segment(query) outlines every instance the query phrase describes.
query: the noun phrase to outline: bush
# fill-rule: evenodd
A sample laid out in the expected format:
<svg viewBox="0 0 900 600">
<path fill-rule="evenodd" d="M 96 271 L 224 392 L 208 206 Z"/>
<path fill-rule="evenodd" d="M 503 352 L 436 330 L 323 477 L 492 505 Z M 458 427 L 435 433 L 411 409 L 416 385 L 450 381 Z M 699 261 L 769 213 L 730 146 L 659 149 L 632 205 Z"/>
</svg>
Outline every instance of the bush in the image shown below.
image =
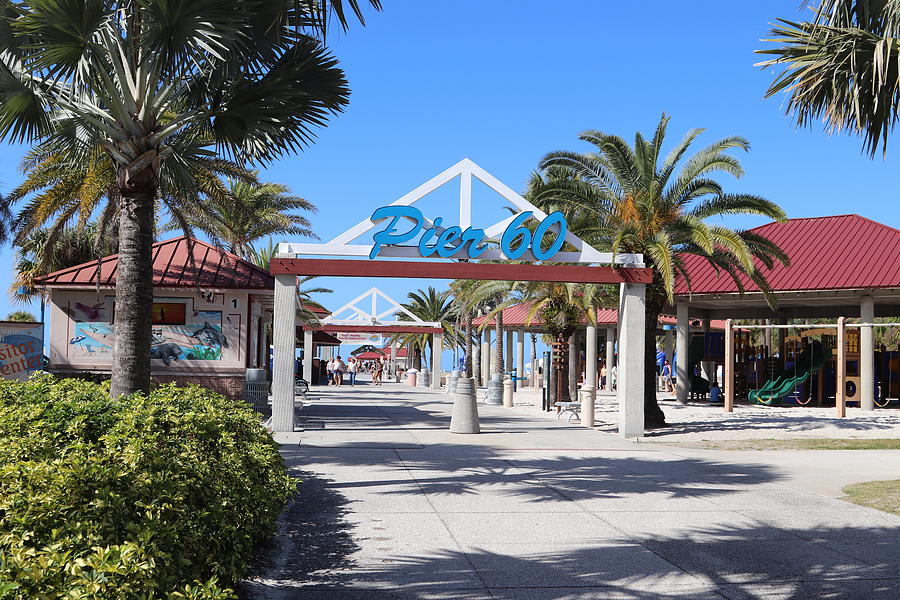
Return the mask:
<svg viewBox="0 0 900 600">
<path fill-rule="evenodd" d="M 271 534 L 276 518 L 294 488 L 272 438 L 261 426 L 257 416 L 245 405 L 198 387 L 161 386 L 146 396 L 138 394 L 112 401 L 108 395 L 108 384 L 40 376 L 25 382 L 0 382 L 0 600 L 103 598 L 216 600 L 235 597 L 230 587 L 241 577 L 255 544 Z"/>
</svg>

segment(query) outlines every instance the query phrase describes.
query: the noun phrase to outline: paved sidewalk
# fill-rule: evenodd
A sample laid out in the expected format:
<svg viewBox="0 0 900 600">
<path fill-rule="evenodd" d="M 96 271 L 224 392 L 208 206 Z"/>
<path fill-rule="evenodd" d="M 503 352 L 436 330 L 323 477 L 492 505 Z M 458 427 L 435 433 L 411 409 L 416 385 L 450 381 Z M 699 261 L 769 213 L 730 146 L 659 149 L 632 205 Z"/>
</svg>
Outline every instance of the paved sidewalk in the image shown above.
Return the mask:
<svg viewBox="0 0 900 600">
<path fill-rule="evenodd" d="M 900 599 L 900 518 L 807 491 L 789 471 L 758 461 L 743 463 L 735 454 L 671 451 L 519 411 L 481 405 L 482 435 L 449 434 L 450 399 L 447 395 L 395 385 L 313 390 L 318 398 L 304 411 L 306 430 L 284 436 L 283 454 L 293 473 L 303 477 L 299 496 L 282 518 L 277 539 L 242 592 L 244 598 L 313 600 L 372 599 L 557 600 L 683 598 L 827 598 Z M 898 475 L 886 460 L 884 478 Z"/>
</svg>

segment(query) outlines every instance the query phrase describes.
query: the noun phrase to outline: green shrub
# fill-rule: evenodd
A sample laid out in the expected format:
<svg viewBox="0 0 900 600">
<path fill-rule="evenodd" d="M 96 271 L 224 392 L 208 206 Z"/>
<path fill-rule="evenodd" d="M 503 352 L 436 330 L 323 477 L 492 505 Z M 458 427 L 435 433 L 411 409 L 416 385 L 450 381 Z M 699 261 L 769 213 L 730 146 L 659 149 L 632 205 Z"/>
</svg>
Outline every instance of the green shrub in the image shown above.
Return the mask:
<svg viewBox="0 0 900 600">
<path fill-rule="evenodd" d="M 148 394 L 110 400 L 107 384 L 41 376 L 22 383 L 0 380 L 0 600 L 103 598 L 216 600 L 234 597 L 230 588 L 242 575 L 254 545 L 272 532 L 274 522 L 296 483 L 287 476 L 276 445 L 249 407 L 199 387 L 162 386 Z"/>
</svg>

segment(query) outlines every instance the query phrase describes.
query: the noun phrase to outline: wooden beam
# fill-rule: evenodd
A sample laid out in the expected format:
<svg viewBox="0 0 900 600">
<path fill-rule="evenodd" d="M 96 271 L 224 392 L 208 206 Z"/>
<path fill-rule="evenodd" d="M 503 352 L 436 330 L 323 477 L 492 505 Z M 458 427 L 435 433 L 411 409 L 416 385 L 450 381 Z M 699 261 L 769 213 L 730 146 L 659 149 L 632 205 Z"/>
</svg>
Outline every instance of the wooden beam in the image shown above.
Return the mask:
<svg viewBox="0 0 900 600">
<path fill-rule="evenodd" d="M 627 268 L 603 266 L 545 265 L 525 264 L 456 262 L 327 259 L 272 258 L 269 271 L 274 275 L 283 274 L 313 276 L 376 277 L 523 281 L 539 281 L 573 283 L 639 283 L 648 284 L 652 282 L 652 268 Z"/>
<path fill-rule="evenodd" d="M 724 410 L 727 414 L 733 412 L 735 395 L 735 376 L 734 333 L 732 319 L 727 319 L 725 327 L 725 365 L 724 369 L 725 387 L 725 395 Z"/>
<path fill-rule="evenodd" d="M 845 317 L 838 317 L 837 330 L 837 341 L 836 339 L 837 351 L 836 380 L 836 394 L 835 398 L 837 417 L 842 418 L 846 416 L 846 366 Z"/>
</svg>

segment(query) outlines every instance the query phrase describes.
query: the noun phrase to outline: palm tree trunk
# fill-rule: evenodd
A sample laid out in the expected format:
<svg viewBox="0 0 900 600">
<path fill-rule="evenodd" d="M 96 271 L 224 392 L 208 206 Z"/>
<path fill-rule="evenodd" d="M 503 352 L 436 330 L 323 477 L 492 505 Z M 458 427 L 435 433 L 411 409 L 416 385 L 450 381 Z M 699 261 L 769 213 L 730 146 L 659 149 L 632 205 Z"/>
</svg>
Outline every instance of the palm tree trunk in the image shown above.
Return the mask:
<svg viewBox="0 0 900 600">
<path fill-rule="evenodd" d="M 536 347 L 536 334 L 531 333 L 531 348 L 532 370 L 532 375 L 533 387 L 536 388 L 538 387 L 537 380 L 538 375 L 537 366 L 537 361 L 538 359 Z"/>
<path fill-rule="evenodd" d="M 579 338 L 579 334 L 577 330 L 568 338 L 568 375 L 569 397 L 577 400 L 578 394 L 578 387 L 579 365 L 580 361 L 578 344 Z"/>
<path fill-rule="evenodd" d="M 648 294 L 645 305 L 645 344 L 644 375 L 644 401 L 645 427 L 650 428 L 663 427 L 667 426 L 664 414 L 658 404 L 656 394 L 657 377 L 656 360 L 656 333 L 659 316 L 663 304 Z"/>
<path fill-rule="evenodd" d="M 472 312 L 467 310 L 466 318 L 465 337 L 466 335 L 465 346 L 465 375 L 467 378 L 473 376 L 473 364 L 472 360 L 473 352 L 473 339 Z"/>
<path fill-rule="evenodd" d="M 502 310 L 497 313 L 495 322 L 496 324 L 496 343 L 495 372 L 499 375 L 502 381 L 505 371 L 504 367 L 503 326 Z"/>
<path fill-rule="evenodd" d="M 413 354 L 414 358 L 413 363 L 413 367 L 419 371 L 423 370 L 422 369 L 422 352 L 421 348 L 417 343 L 412 346 L 414 347 Z"/>
<path fill-rule="evenodd" d="M 564 334 L 558 334 L 554 350 L 554 354 L 556 358 L 554 362 L 556 366 L 556 397 L 555 402 L 566 402 L 570 401 L 568 381 L 568 364 L 566 348 L 568 344 L 568 341 Z"/>
<path fill-rule="evenodd" d="M 128 180 L 120 183 L 120 209 L 118 263 L 116 275 L 116 290 L 114 323 L 115 339 L 111 369 L 111 381 L 110 394 L 113 398 L 137 392 L 149 391 L 151 366 L 150 359 L 153 291 L 152 250 L 154 227 L 154 201 L 158 183 L 150 167 Z"/>
<path fill-rule="evenodd" d="M 472 362 L 471 366 L 472 372 L 472 376 L 474 380 L 474 384 L 476 388 L 480 386 L 481 382 L 481 353 L 482 349 L 480 333 L 477 341 L 473 339 L 473 343 Z"/>
</svg>

